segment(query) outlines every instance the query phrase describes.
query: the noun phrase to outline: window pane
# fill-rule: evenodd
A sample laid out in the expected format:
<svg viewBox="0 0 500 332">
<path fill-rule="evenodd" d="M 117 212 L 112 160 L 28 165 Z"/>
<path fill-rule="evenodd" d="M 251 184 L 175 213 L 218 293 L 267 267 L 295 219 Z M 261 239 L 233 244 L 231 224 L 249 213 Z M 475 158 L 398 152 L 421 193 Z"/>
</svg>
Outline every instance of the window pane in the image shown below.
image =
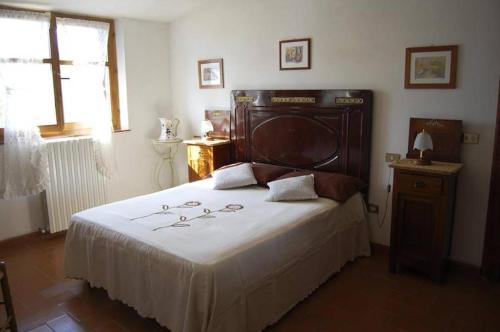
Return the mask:
<svg viewBox="0 0 500 332">
<path fill-rule="evenodd" d="M 39 59 L 50 58 L 49 30 L 47 23 L 46 27 L 39 22 L 27 19 L 0 17 L 0 58 L 8 58 Z"/>
<path fill-rule="evenodd" d="M 0 63 L 0 127 L 4 128 L 4 113 L 6 105 L 5 105 L 8 95 L 13 110 L 25 108 L 36 109 L 36 123 L 39 125 L 46 125 L 57 124 L 55 109 L 52 76 L 50 64 L 28 63 Z"/>
<path fill-rule="evenodd" d="M 110 24 L 93 21 L 86 21 L 64 18 L 57 18 L 57 34 L 59 50 L 59 55 L 61 60 L 74 60 L 92 62 L 100 62 L 107 61 L 107 30 L 103 30 L 101 26 L 105 26 Z"/>
<path fill-rule="evenodd" d="M 65 123 L 78 122 L 88 123 L 93 120 L 90 118 L 91 114 L 91 110 L 102 109 L 103 98 L 106 98 L 106 111 L 111 113 L 110 99 L 108 98 L 109 94 L 108 70 L 106 66 L 106 75 L 103 75 L 102 66 L 94 65 L 61 65 L 61 76 L 64 113 Z"/>
</svg>

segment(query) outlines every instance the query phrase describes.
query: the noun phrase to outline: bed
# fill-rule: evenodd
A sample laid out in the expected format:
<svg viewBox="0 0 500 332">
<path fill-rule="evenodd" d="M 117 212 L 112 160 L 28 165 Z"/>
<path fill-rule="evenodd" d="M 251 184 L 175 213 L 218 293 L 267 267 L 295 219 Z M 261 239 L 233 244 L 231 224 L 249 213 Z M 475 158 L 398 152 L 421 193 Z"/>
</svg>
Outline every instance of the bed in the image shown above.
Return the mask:
<svg viewBox="0 0 500 332">
<path fill-rule="evenodd" d="M 66 238 L 65 268 L 67 276 L 87 280 L 91 286 L 105 288 L 111 298 L 120 300 L 136 309 L 142 316 L 153 318 L 173 331 L 258 331 L 275 322 L 300 301 L 306 297 L 347 262 L 370 254 L 365 202 L 367 192 L 357 193 L 342 204 L 326 198 L 311 201 L 291 202 L 266 202 L 265 197 L 268 189 L 256 186 L 227 190 L 212 190 L 212 178 L 94 208 L 74 214 Z M 363 90 L 252 90 L 232 91 L 232 160 L 237 161 L 257 161 L 297 168 L 339 172 L 356 176 L 368 182 L 369 170 L 369 136 L 371 124 L 371 92 Z M 267 140 L 270 134 L 273 138 L 272 143 Z M 310 136 L 300 139 L 302 133 Z"/>
</svg>

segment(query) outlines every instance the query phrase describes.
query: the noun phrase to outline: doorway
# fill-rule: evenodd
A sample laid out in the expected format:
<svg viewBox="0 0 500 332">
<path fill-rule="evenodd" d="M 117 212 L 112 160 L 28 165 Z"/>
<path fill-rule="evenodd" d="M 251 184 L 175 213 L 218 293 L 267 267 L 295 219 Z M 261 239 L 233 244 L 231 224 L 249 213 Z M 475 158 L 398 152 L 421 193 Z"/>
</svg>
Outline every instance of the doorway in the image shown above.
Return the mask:
<svg viewBox="0 0 500 332">
<path fill-rule="evenodd" d="M 500 85 L 499 90 L 496 125 L 494 144 L 492 168 L 491 177 L 486 230 L 484 243 L 483 256 L 481 270 L 482 275 L 491 280 L 500 280 Z"/>
</svg>

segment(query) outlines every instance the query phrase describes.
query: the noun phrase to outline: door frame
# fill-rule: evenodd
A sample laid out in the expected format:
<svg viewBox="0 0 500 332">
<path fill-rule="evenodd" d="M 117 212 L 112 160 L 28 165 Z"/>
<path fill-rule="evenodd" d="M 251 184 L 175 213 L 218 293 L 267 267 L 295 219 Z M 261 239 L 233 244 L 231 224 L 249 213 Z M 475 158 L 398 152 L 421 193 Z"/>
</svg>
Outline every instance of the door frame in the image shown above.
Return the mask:
<svg viewBox="0 0 500 332">
<path fill-rule="evenodd" d="M 481 268 L 481 274 L 485 277 L 491 280 L 500 280 L 500 82 L 499 87 L 497 110 L 496 125 L 494 143 L 492 167 L 490 183 L 487 220 L 484 242 L 482 263 Z"/>
</svg>

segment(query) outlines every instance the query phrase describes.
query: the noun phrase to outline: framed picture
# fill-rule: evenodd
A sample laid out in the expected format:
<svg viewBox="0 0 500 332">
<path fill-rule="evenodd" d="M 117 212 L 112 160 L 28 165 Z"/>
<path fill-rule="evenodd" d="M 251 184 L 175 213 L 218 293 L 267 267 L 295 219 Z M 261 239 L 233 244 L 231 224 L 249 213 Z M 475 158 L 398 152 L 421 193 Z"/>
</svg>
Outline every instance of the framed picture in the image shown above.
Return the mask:
<svg viewBox="0 0 500 332">
<path fill-rule="evenodd" d="M 198 61 L 199 87 L 200 89 L 215 88 L 224 88 L 223 58 L 218 59 L 202 60 Z"/>
<path fill-rule="evenodd" d="M 406 49 L 405 80 L 405 88 L 408 89 L 422 88 L 427 89 L 452 89 L 456 88 L 457 58 L 457 54 L 458 46 L 454 45 L 448 46 L 416 47 Z"/>
<path fill-rule="evenodd" d="M 292 70 L 311 69 L 311 39 L 309 38 L 304 39 L 300 39 L 284 40 L 279 42 L 280 54 L 280 70 Z"/>
</svg>

